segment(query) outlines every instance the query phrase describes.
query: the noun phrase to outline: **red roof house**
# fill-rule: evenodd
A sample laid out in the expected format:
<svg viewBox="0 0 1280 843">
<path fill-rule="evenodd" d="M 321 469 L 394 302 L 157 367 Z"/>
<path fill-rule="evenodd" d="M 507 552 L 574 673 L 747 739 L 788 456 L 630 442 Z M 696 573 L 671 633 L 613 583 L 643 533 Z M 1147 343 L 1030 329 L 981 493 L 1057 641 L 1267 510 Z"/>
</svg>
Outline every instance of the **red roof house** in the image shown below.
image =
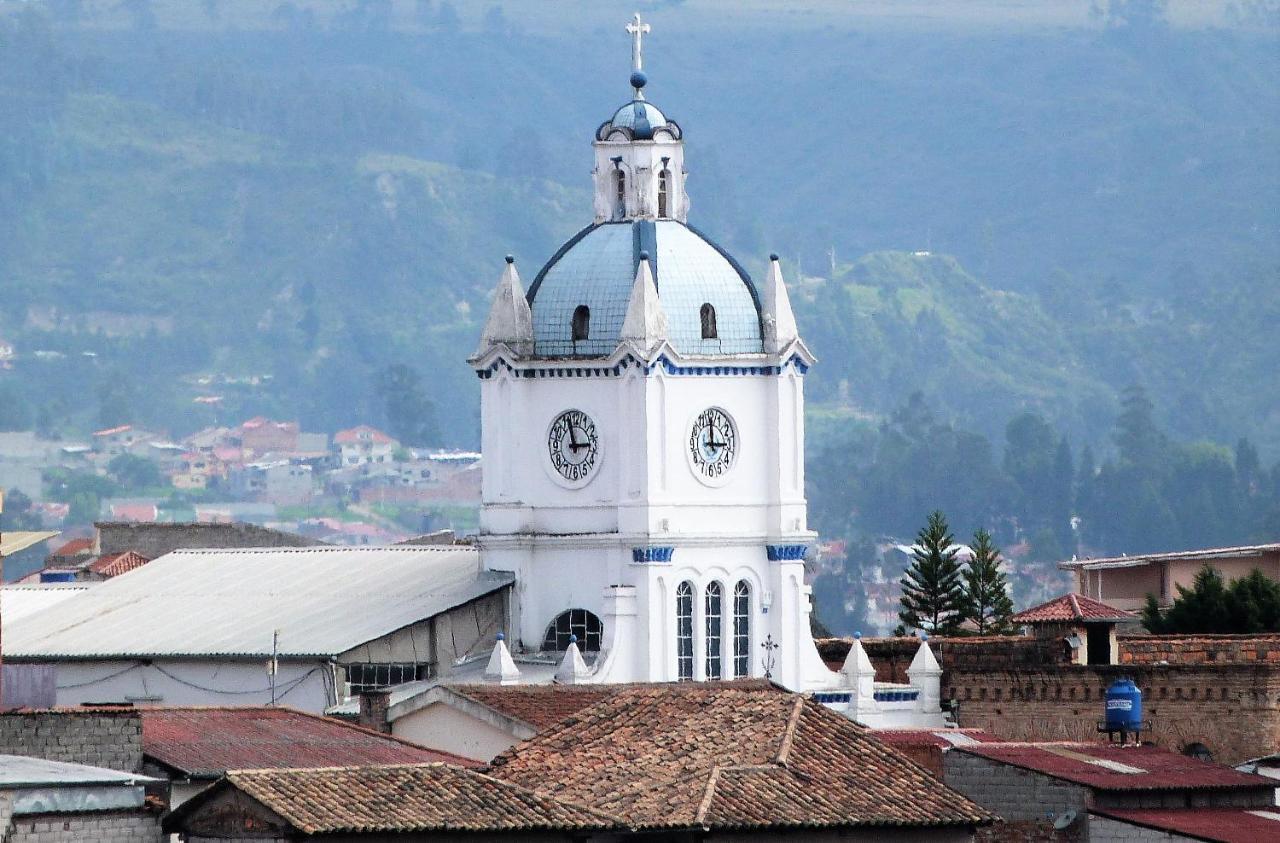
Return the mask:
<svg viewBox="0 0 1280 843">
<path fill-rule="evenodd" d="M 1013 615 L 1011 619 L 1014 624 L 1029 625 L 1044 623 L 1112 623 L 1136 620 L 1135 614 L 1114 607 L 1077 593 L 1069 593 Z"/>
</svg>

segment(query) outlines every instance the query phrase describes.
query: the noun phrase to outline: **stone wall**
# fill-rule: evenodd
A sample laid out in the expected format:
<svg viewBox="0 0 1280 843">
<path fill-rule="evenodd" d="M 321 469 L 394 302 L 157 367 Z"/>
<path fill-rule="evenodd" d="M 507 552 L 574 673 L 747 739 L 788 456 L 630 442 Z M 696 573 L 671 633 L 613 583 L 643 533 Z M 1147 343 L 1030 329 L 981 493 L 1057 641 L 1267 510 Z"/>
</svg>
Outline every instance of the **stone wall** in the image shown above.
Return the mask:
<svg viewBox="0 0 1280 843">
<path fill-rule="evenodd" d="M 944 754 L 944 780 L 948 786 L 985 808 L 997 814 L 1007 821 L 1046 822 L 1050 825 L 1055 817 L 1070 809 L 1082 814 L 1089 803 L 1090 791 L 1086 788 L 1003 763 L 967 753 L 953 750 Z"/>
<path fill-rule="evenodd" d="M 0 712 L 0 753 L 44 758 L 50 760 L 90 765 L 128 772 L 140 772 L 142 768 L 142 727 L 139 712 L 126 710 L 56 710 L 52 711 L 16 711 Z"/>
<path fill-rule="evenodd" d="M 141 810 L 130 812 L 114 812 L 35 815 L 16 817 L 12 822 L 12 830 L 5 843 L 119 843 L 159 843 L 165 839 L 157 815 Z"/>
<path fill-rule="evenodd" d="M 1138 636 L 1119 636 L 1120 664 L 1216 664 L 1231 663 L 1280 665 L 1280 634 L 1267 635 Z"/>
<path fill-rule="evenodd" d="M 1029 669 L 1069 663 L 1065 646 L 1059 646 L 1060 642 L 1028 636 L 976 636 L 951 638 L 931 638 L 928 643 L 944 669 L 956 669 L 972 671 Z M 862 644 L 876 670 L 876 681 L 907 683 L 906 672 L 920 645 L 919 639 L 912 637 L 862 638 Z M 833 639 L 816 640 L 821 657 L 828 665 L 837 670 L 841 667 L 850 647 L 850 639 Z"/>
<path fill-rule="evenodd" d="M 1089 817 L 1089 843 L 1157 843 L 1157 841 L 1191 841 L 1195 839 L 1172 833 L 1146 828 L 1106 817 L 1093 815 Z"/>
<path fill-rule="evenodd" d="M 943 694 L 959 702 L 959 722 L 964 727 L 981 728 L 1008 740 L 1098 740 L 1097 723 L 1102 717 L 1105 689 L 1120 676 L 1130 676 L 1143 692 L 1144 716 L 1153 728 L 1144 738 L 1178 752 L 1195 742 L 1205 745 L 1219 763 L 1232 764 L 1280 750 L 1280 665 L 1189 665 L 1067 666 L 1033 671 L 944 671 Z"/>
<path fill-rule="evenodd" d="M 319 541 L 298 535 L 245 523 L 203 523 L 191 522 L 167 524 L 123 522 L 100 522 L 95 524 L 97 535 L 97 552 L 104 554 L 133 550 L 148 558 L 153 559 L 177 549 L 280 547 L 301 547 L 321 545 Z"/>
</svg>

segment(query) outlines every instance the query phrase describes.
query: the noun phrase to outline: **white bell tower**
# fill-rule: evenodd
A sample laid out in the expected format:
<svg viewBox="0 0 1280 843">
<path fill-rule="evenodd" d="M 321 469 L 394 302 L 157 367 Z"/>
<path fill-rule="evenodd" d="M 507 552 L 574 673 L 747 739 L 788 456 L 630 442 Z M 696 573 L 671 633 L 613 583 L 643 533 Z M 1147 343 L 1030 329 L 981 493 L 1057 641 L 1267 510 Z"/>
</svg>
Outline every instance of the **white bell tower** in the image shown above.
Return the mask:
<svg viewBox="0 0 1280 843">
<path fill-rule="evenodd" d="M 509 257 L 478 347 L 470 361 L 481 382 L 484 471 L 480 542 L 485 567 L 517 574 L 512 630 L 502 644 L 526 681 L 607 682 L 709 680 L 768 676 L 795 690 L 840 687 L 843 678 L 822 663 L 809 632 L 810 592 L 804 581 L 804 557 L 816 537 L 808 530 L 804 489 L 804 376 L 815 360 L 800 339 L 777 257 L 771 258 L 763 283 L 756 283 L 726 251 L 689 224 L 682 130 L 645 97 L 641 39 L 650 28 L 637 17 L 626 28 L 632 39 L 632 98 L 598 128 L 594 141 L 595 220 L 557 251 L 526 288 Z M 513 681 L 505 660 L 495 656 L 494 676 Z"/>
</svg>

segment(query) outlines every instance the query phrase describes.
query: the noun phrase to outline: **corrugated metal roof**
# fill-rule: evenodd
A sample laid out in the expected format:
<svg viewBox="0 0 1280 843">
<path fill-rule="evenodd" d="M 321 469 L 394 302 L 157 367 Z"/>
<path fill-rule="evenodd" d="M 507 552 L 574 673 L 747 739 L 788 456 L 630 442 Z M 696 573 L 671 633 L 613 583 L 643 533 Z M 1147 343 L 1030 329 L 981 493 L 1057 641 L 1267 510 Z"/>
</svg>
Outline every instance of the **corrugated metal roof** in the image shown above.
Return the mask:
<svg viewBox="0 0 1280 843">
<path fill-rule="evenodd" d="M 1101 808 L 1089 808 L 1090 813 L 1179 836 L 1171 839 L 1190 839 L 1231 843 L 1255 843 L 1269 839 L 1280 839 L 1280 811 L 1270 809 L 1220 808 L 1203 807 L 1174 809 L 1153 808 L 1135 809 Z"/>
<path fill-rule="evenodd" d="M 0 557 L 9 556 L 34 545 L 58 535 L 58 531 L 4 531 L 0 536 Z"/>
<path fill-rule="evenodd" d="M 51 583 L 9 584 L 0 589 L 0 616 L 3 620 L 6 629 L 19 619 L 87 591 L 94 584 L 85 582 L 75 583 Z"/>
<path fill-rule="evenodd" d="M 52 610 L 22 619 L 4 631 L 5 658 L 84 658 L 174 656 L 270 656 L 273 631 L 280 630 L 279 653 L 282 657 L 335 655 L 508 585 L 514 580 L 513 574 L 481 571 L 477 548 L 460 546 L 347 547 L 182 550 L 167 554 L 125 576 L 113 578 Z"/>
<path fill-rule="evenodd" d="M 1209 560 L 1221 558 L 1252 557 L 1280 551 L 1280 542 L 1253 545 L 1226 547 L 1112 557 L 1103 557 L 1087 559 L 1075 559 L 1057 563 L 1061 569 L 1103 569 L 1115 567 L 1132 567 L 1149 564 L 1156 562 Z"/>
<path fill-rule="evenodd" d="M 12 755 L 0 755 L 0 787 L 9 788 L 49 785 L 120 784 L 140 784 L 159 781 L 154 778 L 130 772 L 124 772 L 93 766 L 48 760 L 42 758 Z"/>
</svg>

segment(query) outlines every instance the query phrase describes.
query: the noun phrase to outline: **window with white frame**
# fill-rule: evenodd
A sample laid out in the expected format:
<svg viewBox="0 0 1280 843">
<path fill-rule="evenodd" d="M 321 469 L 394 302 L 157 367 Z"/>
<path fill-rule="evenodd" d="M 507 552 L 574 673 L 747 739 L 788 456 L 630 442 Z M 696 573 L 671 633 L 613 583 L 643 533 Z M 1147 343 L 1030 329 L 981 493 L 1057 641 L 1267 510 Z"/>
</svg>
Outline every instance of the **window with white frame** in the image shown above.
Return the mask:
<svg viewBox="0 0 1280 843">
<path fill-rule="evenodd" d="M 686 581 L 679 584 L 676 590 L 676 633 L 677 673 L 679 681 L 691 681 L 693 677 L 693 586 L 691 582 Z"/>
<path fill-rule="evenodd" d="M 733 676 L 744 677 L 749 675 L 750 643 L 750 602 L 751 588 L 749 582 L 745 579 L 737 582 L 734 591 L 733 616 Z"/>
<path fill-rule="evenodd" d="M 707 680 L 718 680 L 723 677 L 722 660 L 722 596 L 722 587 L 719 582 L 714 581 L 708 584 L 705 594 L 705 665 Z"/>
</svg>

